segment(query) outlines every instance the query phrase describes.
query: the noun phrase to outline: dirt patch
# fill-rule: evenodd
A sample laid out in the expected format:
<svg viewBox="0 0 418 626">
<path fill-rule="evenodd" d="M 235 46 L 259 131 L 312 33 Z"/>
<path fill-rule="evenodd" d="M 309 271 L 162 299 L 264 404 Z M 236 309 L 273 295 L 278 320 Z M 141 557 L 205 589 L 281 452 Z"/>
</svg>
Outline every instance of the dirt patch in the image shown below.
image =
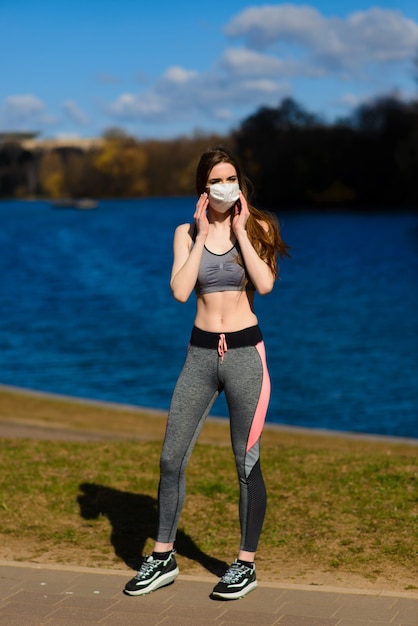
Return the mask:
<svg viewBox="0 0 418 626">
<path fill-rule="evenodd" d="M 370 578 L 344 571 L 324 571 L 319 568 L 313 568 L 311 564 L 301 562 L 295 563 L 278 562 L 269 558 L 261 550 L 257 560 L 257 568 L 258 578 L 260 582 L 331 587 L 354 589 L 364 589 L 376 591 L 399 592 L 410 590 L 418 592 L 418 584 L 416 578 L 408 572 L 395 567 L 391 568 L 383 574 L 377 574 Z M 8 561 L 16 561 L 50 565 L 62 564 L 68 566 L 112 569 L 120 571 L 126 571 L 128 579 L 132 572 L 120 559 L 115 556 L 110 544 L 108 553 L 99 552 L 95 555 L 73 545 L 70 551 L 55 545 L 48 546 L 45 542 L 39 543 L 29 541 L 24 538 L 18 540 L 7 538 L 3 536 L 0 549 L 0 559 Z M 210 572 L 198 563 L 177 554 L 178 563 L 181 573 L 185 575 L 210 576 Z"/>
</svg>

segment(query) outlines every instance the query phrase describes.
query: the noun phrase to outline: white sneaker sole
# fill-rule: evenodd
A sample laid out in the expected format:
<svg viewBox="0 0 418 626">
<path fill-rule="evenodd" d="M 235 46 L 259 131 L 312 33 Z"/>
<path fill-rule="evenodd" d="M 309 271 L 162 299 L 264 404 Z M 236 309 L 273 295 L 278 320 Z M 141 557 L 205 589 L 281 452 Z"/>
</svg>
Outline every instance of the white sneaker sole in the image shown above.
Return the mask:
<svg viewBox="0 0 418 626">
<path fill-rule="evenodd" d="M 217 592 L 213 591 L 212 594 L 213 597 L 221 598 L 227 600 L 234 600 L 239 599 L 244 597 L 253 590 L 257 587 L 257 581 L 254 581 L 240 591 L 228 593 Z"/>
<path fill-rule="evenodd" d="M 179 571 L 178 566 L 177 568 L 158 577 L 152 583 L 147 586 L 134 591 L 125 589 L 124 592 L 125 593 L 132 596 L 136 596 L 148 594 L 160 588 L 168 585 L 174 581 L 178 575 Z"/>
</svg>

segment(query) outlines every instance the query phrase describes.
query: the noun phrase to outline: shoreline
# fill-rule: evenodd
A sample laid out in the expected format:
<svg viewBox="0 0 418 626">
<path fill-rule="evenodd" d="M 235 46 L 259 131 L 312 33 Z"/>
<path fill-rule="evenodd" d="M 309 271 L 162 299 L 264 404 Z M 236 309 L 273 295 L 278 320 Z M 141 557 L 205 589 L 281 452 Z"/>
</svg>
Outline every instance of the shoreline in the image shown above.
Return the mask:
<svg viewBox="0 0 418 626">
<path fill-rule="evenodd" d="M 76 406 L 85 406 L 98 409 L 126 412 L 130 412 L 134 414 L 151 416 L 165 420 L 168 411 L 122 403 L 71 396 L 51 392 L 19 387 L 0 383 L 0 392 L 8 393 L 36 399 L 70 403 Z M 275 433 L 283 433 L 298 436 L 305 436 L 321 438 L 351 440 L 360 442 L 381 443 L 412 446 L 418 446 L 418 438 L 399 437 L 390 435 L 333 430 L 320 428 L 314 429 L 312 428 L 266 422 L 263 430 Z M 15 422 L 25 423 L 30 426 L 40 426 L 52 429 L 61 429 L 59 424 L 40 423 L 36 421 L 8 418 L 6 421 L 0 413 L 0 422 L 6 423 Z M 228 417 L 209 416 L 205 422 L 223 427 L 228 427 Z M 73 428 L 66 428 L 70 431 L 78 430 Z M 126 439 L 127 435 L 119 438 Z"/>
</svg>

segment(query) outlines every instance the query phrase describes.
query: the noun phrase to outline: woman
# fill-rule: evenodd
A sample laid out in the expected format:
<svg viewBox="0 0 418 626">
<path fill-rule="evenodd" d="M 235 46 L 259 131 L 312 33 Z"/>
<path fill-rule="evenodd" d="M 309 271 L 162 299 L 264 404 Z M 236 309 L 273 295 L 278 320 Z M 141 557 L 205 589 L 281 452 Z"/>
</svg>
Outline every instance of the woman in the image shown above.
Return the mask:
<svg viewBox="0 0 418 626">
<path fill-rule="evenodd" d="M 209 412 L 220 392 L 224 391 L 229 408 L 231 439 L 239 479 L 241 542 L 238 556 L 211 593 L 214 598 L 235 599 L 243 597 L 257 586 L 254 559 L 266 509 L 266 492 L 259 460 L 260 438 L 269 401 L 270 385 L 262 336 L 253 307 L 254 293 L 267 294 L 272 290 L 277 274 L 277 255 L 287 255 L 287 247 L 281 239 L 277 223 L 273 216 L 259 211 L 247 203 L 248 191 L 246 181 L 234 156 L 224 147 L 216 147 L 203 154 L 197 167 L 196 184 L 198 197 L 193 224 L 183 224 L 176 228 L 174 239 L 174 258 L 170 284 L 175 300 L 186 302 L 194 289 L 197 297 L 197 310 L 186 360 L 175 388 L 169 412 L 166 433 L 160 462 L 159 521 L 157 537 L 152 555 L 146 557 L 138 573 L 125 587 L 125 592 L 131 595 L 142 595 L 173 582 L 179 572 L 175 558 L 174 542 L 185 495 L 185 471 L 191 452 Z"/>
</svg>

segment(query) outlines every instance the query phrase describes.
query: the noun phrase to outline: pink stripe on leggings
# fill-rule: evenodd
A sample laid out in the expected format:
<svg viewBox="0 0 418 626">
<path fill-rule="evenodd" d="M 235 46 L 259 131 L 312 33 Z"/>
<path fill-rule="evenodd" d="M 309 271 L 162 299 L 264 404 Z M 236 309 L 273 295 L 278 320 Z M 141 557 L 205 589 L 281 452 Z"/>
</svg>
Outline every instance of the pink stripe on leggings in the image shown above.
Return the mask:
<svg viewBox="0 0 418 626">
<path fill-rule="evenodd" d="M 263 369 L 263 374 L 262 385 L 259 399 L 252 424 L 247 444 L 247 448 L 246 451 L 248 452 L 261 436 L 270 399 L 271 386 L 269 373 L 267 367 L 265 347 L 264 342 L 260 342 L 255 346 L 261 358 Z"/>
</svg>

